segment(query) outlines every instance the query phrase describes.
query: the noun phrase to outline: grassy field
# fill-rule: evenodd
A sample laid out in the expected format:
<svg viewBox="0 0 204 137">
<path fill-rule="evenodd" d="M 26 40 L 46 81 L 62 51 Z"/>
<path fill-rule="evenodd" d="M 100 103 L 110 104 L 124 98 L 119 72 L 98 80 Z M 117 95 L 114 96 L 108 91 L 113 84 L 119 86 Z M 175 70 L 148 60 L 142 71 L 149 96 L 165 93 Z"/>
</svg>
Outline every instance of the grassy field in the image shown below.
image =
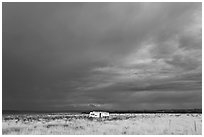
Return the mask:
<svg viewBox="0 0 204 137">
<path fill-rule="evenodd" d="M 72 114 L 61 113 L 57 114 L 39 114 L 3 115 L 2 126 L 2 134 L 32 134 L 30 135 L 38 134 L 69 134 L 73 135 L 77 134 L 84 135 L 89 135 L 93 134 L 97 135 L 106 134 L 110 135 L 127 134 L 136 134 L 134 135 L 145 134 L 151 135 L 160 134 L 174 134 L 181 135 L 179 134 L 185 135 L 189 134 L 193 135 L 195 134 L 202 135 L 202 115 L 200 114 L 155 114 L 110 114 L 110 117 L 105 119 L 90 119 L 87 114 Z"/>
</svg>

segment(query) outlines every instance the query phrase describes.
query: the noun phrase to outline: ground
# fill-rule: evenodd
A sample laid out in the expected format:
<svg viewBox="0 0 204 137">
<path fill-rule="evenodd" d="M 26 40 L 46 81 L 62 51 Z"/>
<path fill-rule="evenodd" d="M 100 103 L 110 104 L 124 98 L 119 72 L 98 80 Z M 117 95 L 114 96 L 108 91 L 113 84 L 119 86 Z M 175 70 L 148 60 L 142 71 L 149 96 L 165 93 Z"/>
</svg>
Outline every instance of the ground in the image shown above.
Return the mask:
<svg viewBox="0 0 204 137">
<path fill-rule="evenodd" d="M 104 118 L 100 119 L 94 118 L 89 118 L 87 114 L 80 114 L 58 113 L 52 114 L 3 114 L 2 127 L 2 134 L 29 134 L 33 135 L 38 134 L 47 134 L 45 135 L 54 134 L 69 134 L 73 135 L 77 134 L 84 135 L 89 135 L 93 134 L 98 135 L 102 135 L 109 134 L 107 135 L 128 134 L 126 135 L 132 134 L 136 135 L 143 134 L 153 135 L 158 134 L 174 134 L 181 135 L 179 134 L 186 135 L 190 134 L 192 135 L 196 134 L 201 135 L 202 133 L 202 114 L 168 114 L 164 113 L 150 114 L 110 114 L 110 118 Z"/>
</svg>

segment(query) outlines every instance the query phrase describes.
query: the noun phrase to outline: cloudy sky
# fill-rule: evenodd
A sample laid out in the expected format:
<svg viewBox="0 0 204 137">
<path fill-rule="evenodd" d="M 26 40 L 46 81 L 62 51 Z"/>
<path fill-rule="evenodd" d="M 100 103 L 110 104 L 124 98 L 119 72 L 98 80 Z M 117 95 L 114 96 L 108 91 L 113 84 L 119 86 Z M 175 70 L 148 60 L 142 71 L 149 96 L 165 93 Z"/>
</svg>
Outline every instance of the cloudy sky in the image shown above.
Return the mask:
<svg viewBox="0 0 204 137">
<path fill-rule="evenodd" d="M 98 109 L 121 110 L 133 110 L 156 109 L 202 108 L 202 11 L 202 3 L 3 3 L 3 21 L 3 44 L 2 49 L 3 64 L 2 89 L 3 109 L 28 110 L 87 110 Z"/>
</svg>

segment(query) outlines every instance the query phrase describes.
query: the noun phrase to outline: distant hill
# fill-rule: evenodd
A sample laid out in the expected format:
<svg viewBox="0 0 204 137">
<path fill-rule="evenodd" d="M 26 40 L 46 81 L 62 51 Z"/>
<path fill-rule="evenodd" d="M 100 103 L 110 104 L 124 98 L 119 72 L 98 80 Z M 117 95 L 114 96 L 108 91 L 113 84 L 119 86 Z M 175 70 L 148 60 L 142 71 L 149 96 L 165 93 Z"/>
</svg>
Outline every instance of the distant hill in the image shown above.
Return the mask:
<svg viewBox="0 0 204 137">
<path fill-rule="evenodd" d="M 110 111 L 108 112 L 115 113 L 202 113 L 202 109 L 165 109 L 161 110 L 137 110 L 133 111 L 135 110 L 121 111 Z"/>
<path fill-rule="evenodd" d="M 165 109 L 161 110 L 127 110 L 123 111 L 119 110 L 86 110 L 88 111 L 80 110 L 71 110 L 55 111 L 33 111 L 29 110 L 31 111 L 14 110 L 2 110 L 2 114 L 21 114 L 30 113 L 28 114 L 37 113 L 82 113 L 87 114 L 91 111 L 106 111 L 112 113 L 202 113 L 202 109 Z"/>
</svg>

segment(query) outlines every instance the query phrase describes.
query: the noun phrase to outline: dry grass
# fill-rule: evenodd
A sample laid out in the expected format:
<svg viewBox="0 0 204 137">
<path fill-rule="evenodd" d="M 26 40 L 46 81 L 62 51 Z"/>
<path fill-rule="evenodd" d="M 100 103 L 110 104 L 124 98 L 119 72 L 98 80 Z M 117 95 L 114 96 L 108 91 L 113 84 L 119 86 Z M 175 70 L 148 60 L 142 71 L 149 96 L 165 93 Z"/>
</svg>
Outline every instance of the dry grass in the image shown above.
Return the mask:
<svg viewBox="0 0 204 137">
<path fill-rule="evenodd" d="M 15 115 L 11 116 L 11 115 L 3 116 L 2 129 L 2 134 L 32 134 L 30 135 L 39 134 L 72 134 L 70 135 L 79 134 L 83 135 L 92 134 L 98 135 L 105 134 L 111 134 L 115 135 L 120 134 L 147 134 L 151 135 L 158 134 L 186 134 L 184 135 L 191 134 L 197 134 L 201 135 L 202 125 L 202 118 L 201 114 L 181 114 L 177 115 L 171 114 L 126 114 L 122 115 L 116 114 L 111 114 L 110 118 L 106 119 L 89 119 L 87 115 L 74 115 L 62 114 L 60 115 L 28 115 L 20 116 Z"/>
</svg>

